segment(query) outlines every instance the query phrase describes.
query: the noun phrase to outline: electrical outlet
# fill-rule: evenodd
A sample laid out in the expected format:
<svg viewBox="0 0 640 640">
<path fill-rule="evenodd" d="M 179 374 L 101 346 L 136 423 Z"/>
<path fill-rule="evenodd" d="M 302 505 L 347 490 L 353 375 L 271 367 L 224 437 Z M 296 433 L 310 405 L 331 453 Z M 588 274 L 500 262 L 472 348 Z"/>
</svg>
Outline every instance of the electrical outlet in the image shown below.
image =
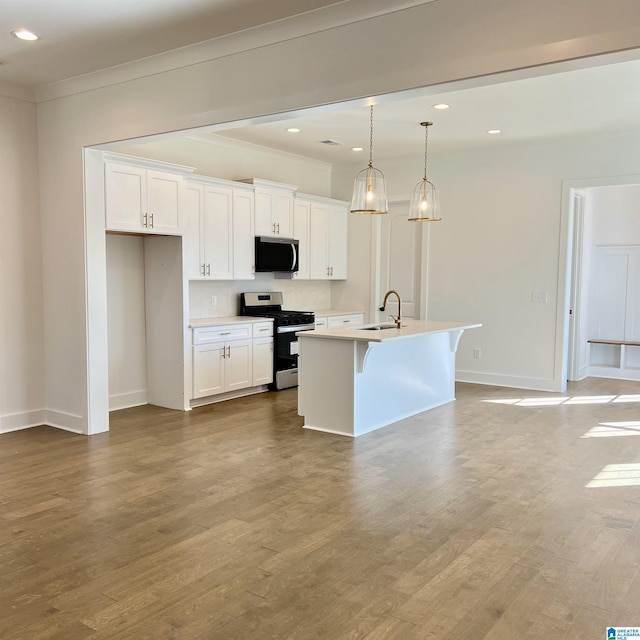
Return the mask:
<svg viewBox="0 0 640 640">
<path fill-rule="evenodd" d="M 474 348 L 473 355 L 474 358 L 479 359 L 481 358 L 481 349 L 479 348 Z"/>
<path fill-rule="evenodd" d="M 546 292 L 532 292 L 531 299 L 532 303 L 541 303 L 546 304 L 548 300 L 548 293 Z"/>
<path fill-rule="evenodd" d="M 216 306 L 217 304 L 217 296 L 213 295 L 211 298 L 211 304 L 212 306 Z"/>
</svg>

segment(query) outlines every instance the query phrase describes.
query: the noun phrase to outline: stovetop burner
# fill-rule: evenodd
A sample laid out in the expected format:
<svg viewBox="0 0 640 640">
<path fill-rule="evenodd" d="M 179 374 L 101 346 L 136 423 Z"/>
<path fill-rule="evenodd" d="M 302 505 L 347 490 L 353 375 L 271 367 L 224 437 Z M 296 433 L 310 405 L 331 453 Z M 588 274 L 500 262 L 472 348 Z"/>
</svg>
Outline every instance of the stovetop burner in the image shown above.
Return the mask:
<svg viewBox="0 0 640 640">
<path fill-rule="evenodd" d="M 282 326 L 287 326 L 301 324 L 309 324 L 314 323 L 315 317 L 313 312 L 304 311 L 286 310 L 281 308 L 283 297 L 281 292 L 275 292 L 255 293 L 241 293 L 240 315 L 273 317 L 277 325 Z"/>
</svg>

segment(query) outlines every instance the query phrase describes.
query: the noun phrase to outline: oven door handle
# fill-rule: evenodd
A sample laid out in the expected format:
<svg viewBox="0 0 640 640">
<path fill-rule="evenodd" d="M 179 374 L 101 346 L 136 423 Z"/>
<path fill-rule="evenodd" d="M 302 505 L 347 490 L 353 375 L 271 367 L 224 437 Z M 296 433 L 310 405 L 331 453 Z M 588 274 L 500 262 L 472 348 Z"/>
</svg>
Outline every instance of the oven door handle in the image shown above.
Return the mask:
<svg viewBox="0 0 640 640">
<path fill-rule="evenodd" d="M 289 326 L 278 327 L 276 331 L 279 333 L 291 333 L 295 332 L 313 330 L 314 328 L 314 323 L 308 324 Z"/>
<path fill-rule="evenodd" d="M 292 251 L 292 260 L 291 271 L 293 272 L 295 268 L 297 260 L 297 253 L 296 248 L 294 243 L 291 243 Z"/>
</svg>

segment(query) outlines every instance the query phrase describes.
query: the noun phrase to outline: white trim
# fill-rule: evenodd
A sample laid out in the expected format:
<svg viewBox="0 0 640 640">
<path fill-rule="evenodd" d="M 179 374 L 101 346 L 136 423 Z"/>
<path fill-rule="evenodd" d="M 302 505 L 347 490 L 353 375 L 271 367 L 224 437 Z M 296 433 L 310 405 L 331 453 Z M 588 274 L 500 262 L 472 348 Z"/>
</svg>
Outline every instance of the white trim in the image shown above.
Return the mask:
<svg viewBox="0 0 640 640">
<path fill-rule="evenodd" d="M 558 272 L 558 286 L 556 304 L 556 322 L 554 358 L 554 375 L 553 382 L 558 391 L 564 392 L 566 388 L 569 350 L 568 345 L 570 337 L 569 314 L 571 299 L 571 263 L 573 236 L 572 232 L 573 220 L 573 196 L 576 190 L 593 187 L 618 186 L 640 184 L 640 174 L 628 174 L 630 175 L 611 176 L 562 181 L 562 196 Z"/>
<path fill-rule="evenodd" d="M 604 366 L 590 365 L 588 368 L 588 376 L 591 377 L 636 381 L 640 381 L 640 369 L 634 368 L 621 368 L 610 366 Z"/>
<path fill-rule="evenodd" d="M 103 151 L 103 161 L 122 163 L 129 165 L 155 170 L 159 170 L 184 175 L 191 175 L 197 168 L 189 166 L 149 159 L 142 157 Z"/>
<path fill-rule="evenodd" d="M 220 402 L 265 392 L 269 390 L 266 384 L 258 386 L 228 392 L 203 398 L 193 399 L 190 400 L 190 406 L 193 410 L 198 407 L 204 406 Z"/>
<path fill-rule="evenodd" d="M 45 426 L 53 427 L 81 435 L 85 435 L 85 421 L 82 416 L 70 414 L 49 409 L 45 411 Z"/>
<path fill-rule="evenodd" d="M 35 95 L 33 88 L 22 85 L 17 85 L 4 81 L 0 81 L 0 96 L 27 102 L 34 103 L 36 102 Z"/>
<path fill-rule="evenodd" d="M 34 427 L 46 425 L 46 411 L 43 409 L 36 410 L 0 416 L 0 433 L 6 433 Z"/>
<path fill-rule="evenodd" d="M 254 187 L 258 187 L 270 189 L 277 189 L 295 192 L 298 190 L 299 186 L 264 179 L 260 178 L 246 178 L 237 181 L 239 182 L 253 185 Z"/>
<path fill-rule="evenodd" d="M 113 411 L 148 404 L 147 395 L 147 390 L 143 389 L 119 394 L 109 395 L 109 411 Z"/>
<path fill-rule="evenodd" d="M 455 382 L 461 382 L 493 386 L 524 389 L 539 391 L 556 392 L 564 392 L 565 390 L 556 380 L 512 376 L 499 374 L 460 370 L 456 370 Z"/>
<path fill-rule="evenodd" d="M 206 41 L 61 81 L 37 87 L 35 93 L 38 102 L 56 99 L 187 67 L 309 35 L 363 21 L 429 3 L 435 0 L 395 0 L 391 3 L 387 0 L 350 0 L 341 2 L 238 32 L 225 35 Z"/>
</svg>

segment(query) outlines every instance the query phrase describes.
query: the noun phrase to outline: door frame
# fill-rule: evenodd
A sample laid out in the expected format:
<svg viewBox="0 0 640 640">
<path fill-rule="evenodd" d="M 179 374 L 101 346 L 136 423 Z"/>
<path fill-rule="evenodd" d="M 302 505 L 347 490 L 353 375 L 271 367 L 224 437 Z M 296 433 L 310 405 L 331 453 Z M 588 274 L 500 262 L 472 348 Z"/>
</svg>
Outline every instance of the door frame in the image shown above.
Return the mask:
<svg viewBox="0 0 640 640">
<path fill-rule="evenodd" d="M 570 341 L 579 339 L 571 331 L 570 311 L 574 300 L 573 292 L 577 285 L 582 285 L 582 261 L 581 248 L 585 225 L 576 224 L 576 218 L 574 202 L 579 190 L 595 187 L 639 185 L 640 181 L 640 174 L 614 176 L 562 181 L 562 198 L 560 232 L 560 249 L 558 275 L 554 369 L 554 391 L 566 392 L 569 367 Z M 576 359 L 578 351 L 574 342 L 571 349 L 572 358 Z M 574 265 L 574 256 L 580 252 L 580 261 Z M 575 364 L 572 364 L 573 371 L 576 371 Z"/>
</svg>

